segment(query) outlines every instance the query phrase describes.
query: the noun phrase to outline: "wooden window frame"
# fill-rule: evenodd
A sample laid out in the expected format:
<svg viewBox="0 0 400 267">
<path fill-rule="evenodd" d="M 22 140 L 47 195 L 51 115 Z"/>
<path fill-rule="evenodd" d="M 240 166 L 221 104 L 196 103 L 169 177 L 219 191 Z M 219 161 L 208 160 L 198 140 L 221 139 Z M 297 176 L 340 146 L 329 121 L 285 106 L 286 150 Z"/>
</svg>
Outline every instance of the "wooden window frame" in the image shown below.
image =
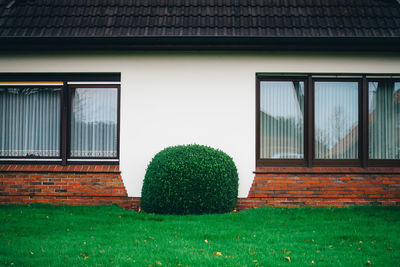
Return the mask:
<svg viewBox="0 0 400 267">
<path fill-rule="evenodd" d="M 256 165 L 259 166 L 307 166 L 307 159 L 309 156 L 309 141 L 307 137 L 309 130 L 307 117 L 309 116 L 307 107 L 309 102 L 309 97 L 308 93 L 306 89 L 309 81 L 307 77 L 301 76 L 270 76 L 266 77 L 258 75 L 256 75 Z M 304 131 L 303 135 L 304 151 L 304 159 L 266 159 L 260 157 L 260 84 L 264 81 L 281 81 L 288 82 L 295 81 L 304 82 L 304 122 Z"/>
<path fill-rule="evenodd" d="M 21 73 L 3 74 L 0 73 L 0 87 L 9 87 L 12 85 L 6 85 L 2 86 L 1 83 L 16 83 L 11 87 L 26 87 L 60 88 L 60 137 L 60 153 L 59 157 L 22 157 L 0 156 L 0 164 L 51 164 L 66 165 L 85 164 L 108 165 L 118 165 L 120 156 L 120 106 L 121 102 L 120 73 L 104 73 L 100 74 L 96 73 L 78 74 L 59 73 L 57 74 L 52 73 L 44 74 L 27 73 L 25 74 Z M 69 157 L 70 153 L 71 109 L 71 95 L 70 97 L 71 88 L 116 88 L 118 93 L 117 98 L 117 157 Z M 61 83 L 58 85 L 18 85 L 18 83 L 50 83 L 55 82 Z"/>
<path fill-rule="evenodd" d="M 332 167 L 341 166 L 345 166 L 356 167 L 361 166 L 361 156 L 363 152 L 363 148 L 362 143 L 363 139 L 362 132 L 362 119 L 363 113 L 362 106 L 362 78 L 321 78 L 317 77 L 312 79 L 312 85 L 308 88 L 312 97 L 312 101 L 309 107 L 307 107 L 311 109 L 310 113 L 311 113 L 310 119 L 311 119 L 312 130 L 310 134 L 312 139 L 312 149 L 311 147 L 312 155 L 312 166 L 334 166 Z M 358 84 L 358 134 L 358 159 L 316 159 L 315 156 L 315 94 L 315 82 L 357 82 Z"/>
<path fill-rule="evenodd" d="M 375 82 L 391 80 L 395 82 L 400 82 L 400 78 L 384 78 L 386 77 L 371 78 L 364 74 L 324 74 L 274 75 L 256 74 L 256 106 L 255 110 L 256 124 L 256 139 L 255 143 L 256 147 L 256 167 L 357 167 L 361 167 L 365 168 L 378 166 L 385 167 L 396 167 L 400 166 L 400 160 L 374 159 L 369 159 L 369 136 L 368 105 L 369 101 L 368 86 L 368 82 Z M 260 85 L 262 81 L 303 81 L 305 90 L 304 115 L 304 159 L 270 159 L 260 158 Z M 314 138 L 315 128 L 315 119 L 314 121 L 315 107 L 314 99 L 315 91 L 315 82 L 319 81 L 346 82 L 344 81 L 358 82 L 358 114 L 358 159 L 315 159 L 315 142 Z M 388 74 L 384 76 L 394 76 L 397 74 Z M 385 75 L 379 74 L 375 76 L 383 76 Z M 373 77 L 373 74 L 368 75 Z"/>
<path fill-rule="evenodd" d="M 9 87 L 16 88 L 47 88 L 60 89 L 59 95 L 60 105 L 60 129 L 62 125 L 61 116 L 62 118 L 62 103 L 63 87 L 60 83 L 60 85 L 42 85 L 44 84 L 38 85 L 21 85 L 16 83 L 15 85 L 4 85 L 0 84 L 0 88 L 11 88 Z M 11 159 L 8 161 L 16 161 L 20 160 L 29 161 L 35 161 L 40 160 L 41 163 L 43 159 L 49 161 L 58 162 L 55 160 L 59 160 L 61 156 L 61 143 L 60 141 L 59 152 L 59 157 L 43 156 L 32 157 L 24 156 L 26 157 L 20 156 L 0 156 L 0 164 L 2 159 Z M 61 136 L 61 131 L 60 134 Z"/>
<path fill-rule="evenodd" d="M 116 84 L 101 84 L 97 85 L 83 84 L 75 84 L 71 85 L 68 85 L 67 92 L 69 98 L 67 104 L 68 108 L 67 117 L 67 125 L 68 123 L 66 134 L 67 132 L 67 147 L 66 151 L 67 161 L 74 160 L 89 160 L 94 159 L 99 160 L 97 159 L 106 160 L 118 160 L 120 153 L 120 137 L 119 139 L 120 133 L 120 85 Z M 72 95 L 73 89 L 77 88 L 113 88 L 117 89 L 117 152 L 117 157 L 73 157 L 70 155 L 71 151 L 70 147 L 71 139 L 71 125 L 72 99 Z"/>
<path fill-rule="evenodd" d="M 369 121 L 368 117 L 369 111 L 369 82 L 380 82 L 389 81 L 393 82 L 400 83 L 400 78 L 365 78 L 365 88 L 366 100 L 365 107 L 366 113 L 367 115 L 365 120 L 366 126 L 366 131 L 367 141 L 365 145 L 366 155 L 366 163 L 368 166 L 375 167 L 390 167 L 394 166 L 399 167 L 400 165 L 400 160 L 392 159 L 370 159 L 369 156 Z"/>
</svg>

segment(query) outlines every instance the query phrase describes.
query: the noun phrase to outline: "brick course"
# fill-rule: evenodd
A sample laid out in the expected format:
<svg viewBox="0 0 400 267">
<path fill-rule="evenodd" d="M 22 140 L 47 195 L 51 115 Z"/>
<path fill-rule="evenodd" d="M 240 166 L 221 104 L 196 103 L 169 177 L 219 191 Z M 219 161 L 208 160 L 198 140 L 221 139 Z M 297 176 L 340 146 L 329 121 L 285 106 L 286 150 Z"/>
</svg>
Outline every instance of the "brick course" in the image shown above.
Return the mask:
<svg viewBox="0 0 400 267">
<path fill-rule="evenodd" d="M 337 168 L 327 167 L 305 168 L 300 167 L 290 168 L 272 168 L 256 168 L 254 179 L 247 198 L 238 198 L 237 210 L 266 206 L 335 206 L 358 205 L 400 205 L 400 168 Z M 118 165 L 72 165 L 68 166 L 52 165 L 8 165 L 2 164 L 0 168 L 0 204 L 41 202 L 42 203 L 78 205 L 107 205 L 115 203 L 125 208 L 136 210 L 140 210 L 140 197 L 128 197 Z"/>
<path fill-rule="evenodd" d="M 123 183 L 118 165 L 71 165 L 67 166 L 53 165 L 0 165 L 0 204 L 13 203 L 33 203 L 35 202 L 57 204 L 84 205 L 106 205 L 115 203 L 126 208 L 138 208 L 138 203 L 137 198 L 128 197 L 125 187 Z"/>
<path fill-rule="evenodd" d="M 355 168 L 351 167 L 347 168 L 319 167 L 313 168 L 257 168 L 255 172 L 255 176 L 247 198 L 238 198 L 237 210 L 239 210 L 270 205 L 271 206 L 335 206 L 358 205 L 400 205 L 400 168 Z"/>
</svg>

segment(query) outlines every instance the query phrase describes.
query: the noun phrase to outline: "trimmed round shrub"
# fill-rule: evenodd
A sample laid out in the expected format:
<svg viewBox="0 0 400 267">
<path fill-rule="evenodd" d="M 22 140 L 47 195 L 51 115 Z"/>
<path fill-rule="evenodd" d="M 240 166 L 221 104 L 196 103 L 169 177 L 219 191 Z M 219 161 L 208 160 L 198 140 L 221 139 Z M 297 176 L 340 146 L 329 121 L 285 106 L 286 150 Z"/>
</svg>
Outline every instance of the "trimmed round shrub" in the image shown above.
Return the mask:
<svg viewBox="0 0 400 267">
<path fill-rule="evenodd" d="M 169 147 L 156 154 L 148 166 L 143 184 L 141 198 L 141 206 L 144 211 L 149 213 L 170 214 L 189 214 L 222 213 L 232 211 L 235 207 L 237 199 L 238 189 L 238 176 L 237 169 L 231 157 L 219 150 L 214 149 L 210 147 L 199 145 L 181 145 L 179 146 Z"/>
</svg>

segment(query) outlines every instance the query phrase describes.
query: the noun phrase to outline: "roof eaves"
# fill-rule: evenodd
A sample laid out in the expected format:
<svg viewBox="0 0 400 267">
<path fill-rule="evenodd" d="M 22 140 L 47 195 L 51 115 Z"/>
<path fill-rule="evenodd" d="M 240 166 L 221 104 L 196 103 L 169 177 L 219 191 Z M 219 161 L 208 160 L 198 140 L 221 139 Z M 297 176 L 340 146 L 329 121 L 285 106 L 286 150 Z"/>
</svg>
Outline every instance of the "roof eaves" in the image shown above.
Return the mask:
<svg viewBox="0 0 400 267">
<path fill-rule="evenodd" d="M 304 50 L 321 51 L 325 50 L 342 51 L 393 51 L 400 52 L 400 37 L 270 37 L 248 36 L 235 37 L 195 36 L 153 36 L 149 37 L 139 36 L 137 37 L 0 37 L 0 49 L 5 50 L 39 50 L 43 49 L 54 50 L 74 50 L 78 49 L 83 50 Z"/>
</svg>

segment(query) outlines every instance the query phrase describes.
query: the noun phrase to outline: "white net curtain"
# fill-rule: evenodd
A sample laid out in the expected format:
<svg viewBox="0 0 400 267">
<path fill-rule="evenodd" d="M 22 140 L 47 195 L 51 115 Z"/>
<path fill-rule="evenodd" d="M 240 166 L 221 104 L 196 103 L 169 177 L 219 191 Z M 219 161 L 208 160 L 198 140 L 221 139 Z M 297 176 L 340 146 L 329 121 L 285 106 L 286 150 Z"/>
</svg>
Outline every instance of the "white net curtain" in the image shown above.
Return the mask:
<svg viewBox="0 0 400 267">
<path fill-rule="evenodd" d="M 71 118 L 71 148 L 70 157 L 117 157 L 117 100 L 118 92 L 117 88 L 75 88 L 72 93 Z"/>
<path fill-rule="evenodd" d="M 11 157 L 58 157 L 60 154 L 60 98 L 61 88 L 25 88 L 21 87 L 9 88 L 3 88 L 0 88 L 0 156 Z"/>
<path fill-rule="evenodd" d="M 262 81 L 260 85 L 260 158 L 283 159 L 288 159 L 293 158 L 297 159 L 304 158 L 304 105 L 304 82 L 276 81 Z"/>
<path fill-rule="evenodd" d="M 370 82 L 369 85 L 369 158 L 374 159 L 400 159 L 400 82 L 393 82 L 387 81 L 385 82 Z"/>
<path fill-rule="evenodd" d="M 60 157 L 61 88 L 46 87 L 0 87 L 0 157 Z M 117 114 L 118 88 L 71 88 L 71 120 L 68 129 L 70 129 L 70 157 L 85 158 L 112 158 L 117 157 Z"/>
</svg>

